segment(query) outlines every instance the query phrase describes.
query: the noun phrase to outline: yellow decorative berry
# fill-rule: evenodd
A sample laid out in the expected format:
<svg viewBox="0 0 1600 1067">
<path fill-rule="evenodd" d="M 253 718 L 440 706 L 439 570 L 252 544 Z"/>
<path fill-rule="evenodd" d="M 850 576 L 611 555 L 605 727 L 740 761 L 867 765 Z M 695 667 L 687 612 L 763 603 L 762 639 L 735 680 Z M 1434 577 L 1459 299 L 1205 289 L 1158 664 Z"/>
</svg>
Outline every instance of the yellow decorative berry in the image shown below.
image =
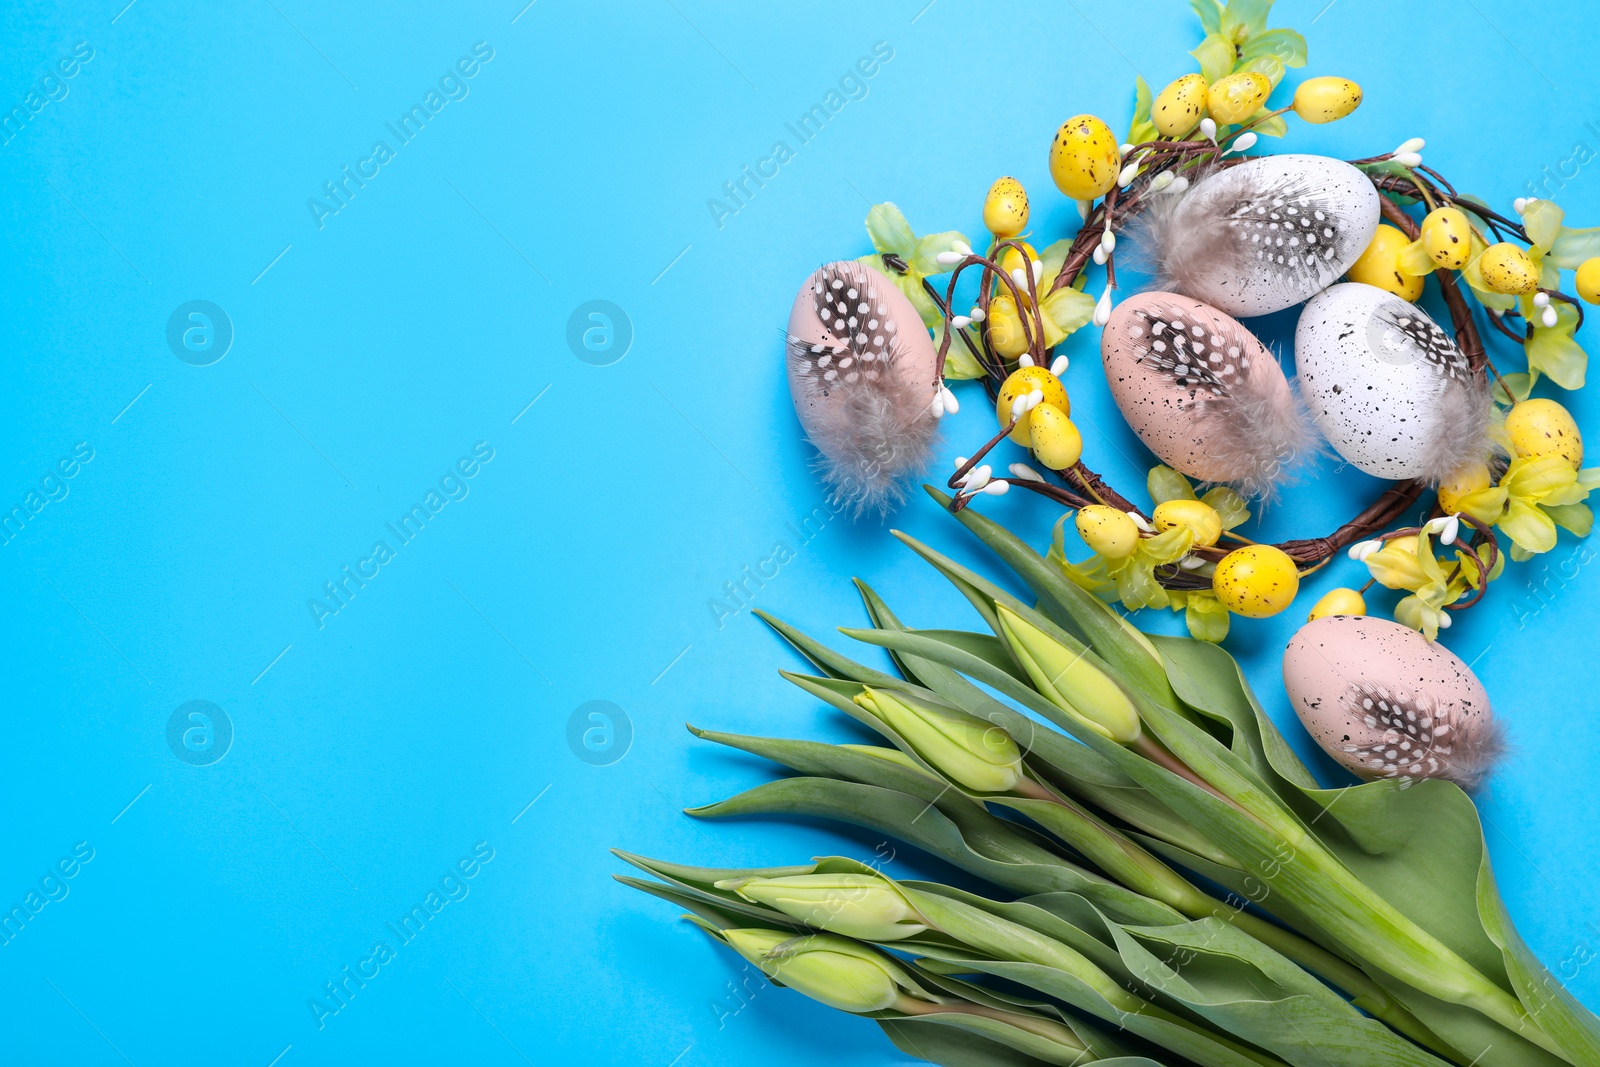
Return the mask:
<svg viewBox="0 0 1600 1067">
<path fill-rule="evenodd" d="M 1575 278 L 1578 294 L 1583 300 L 1592 304 L 1600 304 L 1600 256 L 1585 261 L 1576 269 Z"/>
<path fill-rule="evenodd" d="M 1266 618 L 1277 614 L 1289 606 L 1298 591 L 1298 573 L 1294 561 L 1283 551 L 1271 545 L 1247 545 L 1231 552 L 1218 563 L 1213 578 L 1213 589 L 1219 599 L 1230 612 L 1250 618 Z"/>
<path fill-rule="evenodd" d="M 1357 83 L 1341 77 L 1324 76 L 1305 80 L 1296 90 L 1292 104 L 1295 114 L 1303 120 L 1313 124 L 1325 124 L 1347 116 L 1359 107 L 1363 98 L 1362 90 Z"/>
<path fill-rule="evenodd" d="M 1218 124 L 1230 124 L 1242 122 L 1261 108 L 1266 102 L 1273 88 L 1271 80 L 1264 74 L 1252 71 L 1241 71 L 1221 78 L 1209 86 L 1207 98 L 1210 115 Z"/>
<path fill-rule="evenodd" d="M 1053 470 L 1061 470 L 1074 466 L 1082 456 L 1082 438 L 1079 431 L 1063 410 L 1048 402 L 1040 402 L 1029 414 L 1027 421 L 1034 453 L 1042 464 Z"/>
<path fill-rule="evenodd" d="M 1204 77 L 1197 73 L 1183 76 L 1169 84 L 1156 98 L 1152 107 L 1151 118 L 1158 131 L 1165 137 L 1181 138 L 1191 132 L 1208 113 L 1209 88 Z"/>
<path fill-rule="evenodd" d="M 1508 242 L 1502 242 L 1490 246 L 1482 253 L 1478 265 L 1485 284 L 1492 291 L 1504 294 L 1521 295 L 1531 295 L 1538 290 L 1539 274 L 1532 261 L 1522 249 Z"/>
<path fill-rule="evenodd" d="M 1070 402 L 1067 392 L 1059 379 L 1045 368 L 1035 366 L 1018 368 L 1005 379 L 997 396 L 997 423 L 1002 427 L 1010 424 L 1012 417 L 1012 405 L 1016 398 L 1038 390 L 1042 395 L 1042 404 L 1048 404 L 1056 408 L 1064 415 L 1070 415 Z M 1022 418 L 1009 436 L 1011 440 L 1024 447 L 1032 447 L 1028 418 Z"/>
<path fill-rule="evenodd" d="M 1137 548 L 1139 540 L 1139 529 L 1126 513 L 1105 505 L 1090 505 L 1080 509 L 1074 523 L 1080 537 L 1091 550 L 1108 559 L 1122 559 L 1132 555 Z"/>
<path fill-rule="evenodd" d="M 1028 340 L 1019 316 L 1015 301 L 1008 295 L 993 297 L 988 308 L 986 324 L 991 345 L 1004 358 L 1013 359 L 1028 349 Z"/>
<path fill-rule="evenodd" d="M 1196 546 L 1211 546 L 1216 544 L 1222 532 L 1222 521 L 1218 512 L 1208 504 L 1200 500 L 1174 499 L 1163 502 L 1156 507 L 1152 515 L 1153 522 L 1158 531 L 1165 532 L 1173 528 L 1186 527 L 1194 532 Z"/>
<path fill-rule="evenodd" d="M 1454 514 L 1462 511 L 1463 498 L 1472 493 L 1489 488 L 1491 484 L 1491 476 L 1487 465 L 1481 462 L 1468 465 L 1458 470 L 1443 481 L 1438 488 L 1438 499 L 1441 510 L 1448 514 Z"/>
<path fill-rule="evenodd" d="M 1350 281 L 1368 284 L 1388 291 L 1408 301 L 1414 301 L 1423 293 L 1424 281 L 1422 277 L 1407 274 L 1399 269 L 1399 255 L 1411 242 L 1398 228 L 1384 224 L 1378 227 L 1368 247 L 1350 268 L 1346 275 Z"/>
<path fill-rule="evenodd" d="M 1452 207 L 1442 207 L 1433 210 L 1424 218 L 1421 228 L 1421 235 L 1425 251 L 1438 267 L 1449 269 L 1461 269 L 1470 258 L 1472 239 L 1471 224 L 1463 211 Z"/>
<path fill-rule="evenodd" d="M 1114 186 L 1122 166 L 1118 141 L 1106 123 L 1093 115 L 1083 114 L 1071 118 L 1062 125 L 1053 139 L 1049 156 L 1049 167 L 1053 181 L 1063 194 L 1077 200 L 1093 200 L 1105 194 Z"/>
<path fill-rule="evenodd" d="M 1029 201 L 1022 183 L 1013 177 L 1000 177 L 993 183 L 986 197 L 983 210 L 983 217 L 986 228 L 999 239 L 1015 237 L 1026 227 L 1030 214 Z"/>
<path fill-rule="evenodd" d="M 1516 403 L 1507 414 L 1505 427 L 1512 449 L 1518 457 L 1533 458 L 1560 455 L 1576 469 L 1581 467 L 1583 455 L 1582 438 L 1575 421 L 1565 407 L 1552 399 L 1534 398 Z"/>
<path fill-rule="evenodd" d="M 1341 587 L 1331 590 L 1318 600 L 1308 617 L 1308 621 L 1315 621 L 1321 618 L 1333 616 L 1362 616 L 1366 614 L 1366 605 L 1361 593 L 1354 589 Z"/>
</svg>

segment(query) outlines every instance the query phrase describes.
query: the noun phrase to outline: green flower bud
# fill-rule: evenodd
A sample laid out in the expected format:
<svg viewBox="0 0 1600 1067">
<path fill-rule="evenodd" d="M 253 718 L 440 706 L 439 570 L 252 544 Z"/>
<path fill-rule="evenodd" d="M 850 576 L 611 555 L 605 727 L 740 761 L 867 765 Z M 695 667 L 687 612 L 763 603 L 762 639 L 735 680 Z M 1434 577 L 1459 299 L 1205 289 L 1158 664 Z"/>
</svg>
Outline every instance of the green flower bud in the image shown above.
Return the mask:
<svg viewBox="0 0 1600 1067">
<path fill-rule="evenodd" d="M 854 698 L 855 703 L 878 717 L 904 739 L 927 764 L 961 787 L 980 793 L 1008 792 L 1022 780 L 1021 753 L 1013 739 L 1003 730 L 958 710 L 944 707 L 907 695 L 866 688 Z"/>
<path fill-rule="evenodd" d="M 824 934 L 795 937 L 791 933 L 767 929 L 730 929 L 722 932 L 723 940 L 770 978 L 805 995 L 837 1009 L 857 1014 L 883 1010 L 895 1005 L 903 995 L 900 987 L 910 981 L 903 971 L 884 956 L 847 939 Z"/>
<path fill-rule="evenodd" d="M 1130 744 L 1141 736 L 1141 723 L 1136 709 L 1121 687 L 1087 658 L 1087 652 L 1070 649 L 998 602 L 996 607 L 1004 640 L 1041 695 L 1082 724 L 1121 744 Z"/>
<path fill-rule="evenodd" d="M 893 885 L 874 875 L 847 873 L 824 873 L 771 878 L 732 879 L 716 882 L 718 888 L 733 890 L 748 901 L 763 904 L 810 925 L 851 937 L 873 941 L 892 941 L 917 935 L 927 929 L 917 913 Z"/>
</svg>

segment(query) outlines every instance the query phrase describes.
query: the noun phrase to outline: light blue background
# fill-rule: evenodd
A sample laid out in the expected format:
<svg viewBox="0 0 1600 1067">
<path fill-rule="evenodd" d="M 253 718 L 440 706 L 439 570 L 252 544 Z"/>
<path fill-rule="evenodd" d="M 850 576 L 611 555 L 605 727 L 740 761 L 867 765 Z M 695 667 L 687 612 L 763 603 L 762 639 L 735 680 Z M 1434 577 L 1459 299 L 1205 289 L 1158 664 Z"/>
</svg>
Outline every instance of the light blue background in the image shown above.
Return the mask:
<svg viewBox="0 0 1600 1067">
<path fill-rule="evenodd" d="M 78 841 L 95 857 L 0 954 L 0 1060 L 17 1064 L 522 1063 L 872 1063 L 901 1060 L 874 1028 L 770 988 L 737 1000 L 740 967 L 654 901 L 616 886 L 607 846 L 716 865 L 788 863 L 831 852 L 871 857 L 879 839 L 813 824 L 698 824 L 678 812 L 768 779 L 771 768 L 691 740 L 682 723 L 803 737 L 851 732 L 774 675 L 795 661 L 744 609 L 719 623 L 708 601 L 786 544 L 795 555 L 754 599 L 818 634 L 861 618 L 848 577 L 863 575 L 914 625 L 972 625 L 955 597 L 873 523 L 831 522 L 805 544 L 791 529 L 823 501 L 785 393 L 779 336 L 795 286 L 821 261 L 868 252 L 861 223 L 870 201 L 895 199 L 917 229 L 978 231 L 982 192 L 1004 172 L 1033 190 L 1038 245 L 1077 225 L 1044 168 L 1047 138 L 1067 115 L 1090 109 L 1125 128 L 1136 69 L 1157 86 L 1187 70 L 1198 27 L 1181 2 L 725 4 L 704 0 L 356 5 L 101 0 L 12 6 L 0 19 L 6 110 L 79 41 L 95 56 L 0 152 L 5 366 L 0 502 L 7 511 L 80 441 L 95 455 L 0 554 L 6 618 L 0 903 L 9 909 Z M 1592 4 L 1430 0 L 1405 14 L 1378 0 L 1284 0 L 1275 21 L 1307 33 L 1313 72 L 1357 78 L 1368 103 L 1338 126 L 1296 129 L 1284 147 L 1356 158 L 1422 134 L 1430 164 L 1500 206 L 1566 164 L 1559 198 L 1579 223 L 1600 223 L 1600 168 L 1570 163 L 1575 143 L 1600 150 Z M 1484 677 L 1518 749 L 1480 801 L 1505 897 L 1529 941 L 1591 1004 L 1600 1000 L 1595 876 L 1593 662 L 1600 571 L 1566 535 L 1549 559 L 1515 569 L 1446 638 Z M 495 50 L 467 88 L 319 230 L 305 202 L 368 150 L 478 40 Z M 358 559 L 478 441 L 495 457 L 344 609 L 317 627 L 306 601 Z M 495 858 L 321 1030 L 307 1005 L 480 841 Z M 706 202 L 757 160 L 879 40 L 894 52 L 856 99 L 719 228 Z M 1109 406 L 1087 330 L 1067 376 L 1093 465 L 1135 487 L 1148 461 Z M 1331 528 L 1376 486 L 1326 469 L 1265 520 L 1269 539 Z M 1277 621 L 1237 624 L 1228 645 L 1302 750 L 1276 672 L 1301 608 Z M 564 341 L 568 314 L 589 299 L 613 300 L 632 319 L 632 349 L 611 367 L 580 362 Z M 172 710 L 195 698 L 220 704 L 236 730 L 231 752 L 211 767 L 181 763 L 165 742 Z M 224 360 L 196 368 L 167 349 L 167 316 L 193 298 L 226 308 L 236 335 Z M 626 710 L 633 747 L 611 767 L 580 762 L 565 739 L 573 709 L 598 698 Z M 954 523 L 919 502 L 895 524 L 975 559 Z M 990 434 L 985 404 L 969 387 L 940 462 Z M 983 505 L 1042 545 L 1050 509 L 1015 496 Z M 1310 590 L 1360 580 L 1342 558 Z M 1581 395 L 1567 401 L 1591 435 L 1599 408 Z M 897 873 L 950 873 L 904 856 Z"/>
</svg>

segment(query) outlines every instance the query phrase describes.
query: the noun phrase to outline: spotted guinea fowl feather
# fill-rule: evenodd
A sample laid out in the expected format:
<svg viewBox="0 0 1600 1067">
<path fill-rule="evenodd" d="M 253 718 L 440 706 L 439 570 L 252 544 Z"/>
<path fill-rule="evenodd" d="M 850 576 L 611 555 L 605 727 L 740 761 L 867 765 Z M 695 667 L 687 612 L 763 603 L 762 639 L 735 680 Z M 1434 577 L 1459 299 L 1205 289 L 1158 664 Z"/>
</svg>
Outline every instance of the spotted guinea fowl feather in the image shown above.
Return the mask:
<svg viewBox="0 0 1600 1067">
<path fill-rule="evenodd" d="M 1423 362 L 1434 372 L 1439 391 L 1433 403 L 1439 413 L 1438 426 L 1425 443 L 1419 459 L 1420 477 L 1431 484 L 1437 485 L 1468 465 L 1487 461 L 1494 449 L 1491 437 L 1491 399 L 1487 381 L 1473 370 L 1468 360 L 1443 329 L 1411 304 L 1397 298 L 1382 305 L 1373 317 L 1377 331 L 1374 349 L 1382 360 L 1399 363 Z"/>
<path fill-rule="evenodd" d="M 1140 322 L 1131 330 L 1136 361 L 1189 392 L 1209 454 L 1224 468 L 1240 472 L 1235 481 L 1246 495 L 1271 500 L 1298 458 L 1315 453 L 1320 446 L 1294 393 L 1275 388 L 1276 376 L 1252 373 L 1251 360 L 1272 358 L 1240 324 L 1230 321 L 1204 325 L 1175 305 L 1157 304 L 1135 313 Z"/>
<path fill-rule="evenodd" d="M 1354 242 L 1366 239 L 1341 216 L 1338 196 L 1314 179 L 1291 173 L 1272 173 L 1240 168 L 1219 170 L 1200 177 L 1186 194 L 1155 195 L 1129 228 L 1137 269 L 1152 276 L 1155 290 L 1181 293 L 1211 304 L 1226 307 L 1232 294 L 1224 287 L 1227 279 L 1240 277 L 1246 270 L 1279 276 L 1279 289 L 1313 292 L 1335 282 Z"/>
<path fill-rule="evenodd" d="M 1365 727 L 1367 733 L 1347 738 L 1341 749 L 1372 778 L 1446 778 L 1469 790 L 1478 786 L 1506 750 L 1502 728 L 1486 707 L 1481 713 L 1456 714 L 1442 708 L 1425 696 L 1390 691 L 1384 687 L 1358 683 L 1351 686 L 1343 698 L 1353 721 Z"/>
<path fill-rule="evenodd" d="M 818 405 L 807 434 L 819 451 L 816 467 L 837 498 L 859 514 L 872 509 L 884 513 L 905 499 L 907 480 L 928 465 L 938 420 L 930 413 L 933 383 L 913 381 L 902 360 L 896 325 L 878 287 L 882 284 L 854 263 L 833 264 L 816 275 L 812 287 L 814 309 L 830 337 L 812 342 L 789 334 L 787 352 L 794 380 L 808 395 L 825 397 L 831 402 Z"/>
</svg>

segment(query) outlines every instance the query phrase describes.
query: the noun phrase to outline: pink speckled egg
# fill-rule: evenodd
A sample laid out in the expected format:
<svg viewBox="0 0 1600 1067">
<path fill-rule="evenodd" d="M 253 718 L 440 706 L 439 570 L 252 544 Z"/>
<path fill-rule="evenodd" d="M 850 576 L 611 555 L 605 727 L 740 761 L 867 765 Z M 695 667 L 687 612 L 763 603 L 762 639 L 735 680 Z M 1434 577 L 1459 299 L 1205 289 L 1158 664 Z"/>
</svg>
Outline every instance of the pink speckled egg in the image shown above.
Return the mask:
<svg viewBox="0 0 1600 1067">
<path fill-rule="evenodd" d="M 1282 368 L 1259 340 L 1233 318 L 1191 297 L 1151 291 L 1131 297 L 1118 305 L 1102 334 L 1101 349 L 1107 381 L 1116 404 L 1136 434 L 1166 464 L 1191 477 L 1205 481 L 1240 483 L 1249 492 L 1265 492 L 1294 455 L 1310 447 L 1310 431 L 1298 410 Z"/>
<path fill-rule="evenodd" d="M 941 385 L 934 344 L 915 307 L 887 276 L 857 261 L 837 261 L 816 270 L 800 288 L 790 311 L 787 334 L 787 371 L 795 409 L 808 437 L 822 454 L 821 473 L 839 497 L 860 507 L 883 507 L 903 497 L 903 482 L 927 463 L 938 422 L 932 407 Z"/>
<path fill-rule="evenodd" d="M 1312 737 L 1337 762 L 1363 779 L 1445 777 L 1469 789 L 1478 784 L 1504 749 L 1485 689 L 1467 665 L 1441 645 L 1396 622 L 1365 616 L 1330 616 L 1305 624 L 1290 642 L 1283 660 L 1283 678 L 1293 708 Z"/>
</svg>

